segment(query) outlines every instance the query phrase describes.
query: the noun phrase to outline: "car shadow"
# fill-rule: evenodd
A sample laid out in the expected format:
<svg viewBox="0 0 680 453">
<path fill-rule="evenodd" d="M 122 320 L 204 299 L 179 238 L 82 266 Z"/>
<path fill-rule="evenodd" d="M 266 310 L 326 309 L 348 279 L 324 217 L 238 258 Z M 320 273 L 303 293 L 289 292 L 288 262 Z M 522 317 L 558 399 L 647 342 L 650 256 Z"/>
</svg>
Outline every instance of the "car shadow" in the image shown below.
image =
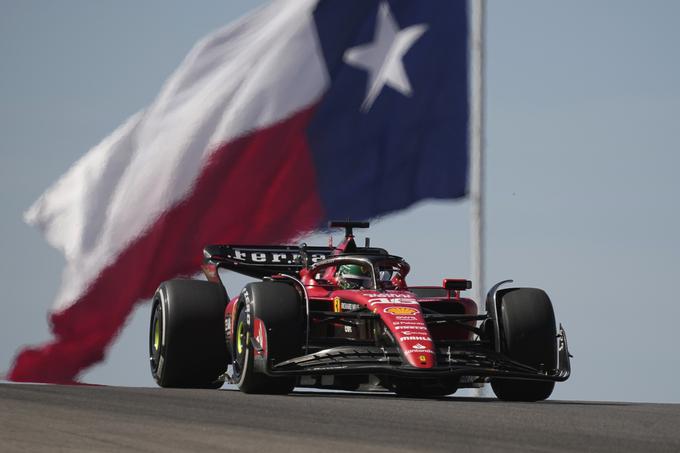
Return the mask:
<svg viewBox="0 0 680 453">
<path fill-rule="evenodd" d="M 552 405 L 559 406 L 564 405 L 585 406 L 608 407 L 616 407 L 640 405 L 645 403 L 623 402 L 593 401 L 548 400 L 536 402 L 510 402 L 502 401 L 492 396 L 486 397 L 462 396 L 448 395 L 450 396 L 428 398 L 426 397 L 409 397 L 399 396 L 391 392 L 383 391 L 368 392 L 366 391 L 342 391 L 319 389 L 298 389 L 285 396 L 293 398 L 317 398 L 370 399 L 384 399 L 403 400 L 426 401 L 441 401 L 449 404 L 452 402 L 486 404 L 531 404 Z M 239 390 L 235 388 L 223 388 L 222 391 L 229 391 L 238 392 Z"/>
</svg>

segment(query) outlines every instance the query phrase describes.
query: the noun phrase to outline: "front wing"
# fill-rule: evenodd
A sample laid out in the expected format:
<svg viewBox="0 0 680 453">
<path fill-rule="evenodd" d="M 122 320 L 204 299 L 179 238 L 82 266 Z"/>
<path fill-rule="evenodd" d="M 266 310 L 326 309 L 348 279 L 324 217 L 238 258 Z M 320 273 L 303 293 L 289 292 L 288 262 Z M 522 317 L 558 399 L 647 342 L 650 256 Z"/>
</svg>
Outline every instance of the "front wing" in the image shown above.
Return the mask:
<svg viewBox="0 0 680 453">
<path fill-rule="evenodd" d="M 564 329 L 560 326 L 558 337 L 558 361 L 556 370 L 542 370 L 515 361 L 499 353 L 480 347 L 478 343 L 470 343 L 465 347 L 437 347 L 437 366 L 425 369 L 414 367 L 404 361 L 398 347 L 354 346 L 343 346 L 331 348 L 305 355 L 282 362 L 268 368 L 265 372 L 273 376 L 298 375 L 378 374 L 419 378 L 477 376 L 482 377 L 499 377 L 554 381 L 565 381 L 570 375 L 570 356 Z"/>
</svg>

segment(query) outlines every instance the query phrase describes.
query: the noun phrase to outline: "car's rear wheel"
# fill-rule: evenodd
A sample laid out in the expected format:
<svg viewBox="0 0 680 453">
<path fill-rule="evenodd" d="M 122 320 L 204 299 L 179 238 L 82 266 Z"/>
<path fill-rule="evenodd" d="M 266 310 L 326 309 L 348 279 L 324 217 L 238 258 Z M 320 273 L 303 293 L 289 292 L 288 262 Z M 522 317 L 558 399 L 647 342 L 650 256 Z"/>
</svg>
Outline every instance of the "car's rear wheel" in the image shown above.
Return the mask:
<svg viewBox="0 0 680 453">
<path fill-rule="evenodd" d="M 301 341 L 304 327 L 301 305 L 297 291 L 289 285 L 275 282 L 258 282 L 246 286 L 239 302 L 242 306 L 237 316 L 232 344 L 232 352 L 233 362 L 232 379 L 244 393 L 285 394 L 293 390 L 296 380 L 292 377 L 275 377 L 267 375 L 263 370 L 267 365 L 263 356 L 258 356 L 253 340 L 255 319 L 264 324 L 261 335 L 267 336 L 257 346 L 266 348 L 266 357 L 271 365 L 300 355 L 302 347 Z M 254 362 L 261 359 L 259 365 Z"/>
<path fill-rule="evenodd" d="M 222 290 L 217 284 L 203 281 L 177 279 L 162 283 L 154 295 L 152 306 L 149 340 L 149 351 L 152 376 L 161 387 L 220 388 L 223 382 L 219 378 L 226 370 L 228 358 L 226 341 L 224 331 L 224 312 L 226 301 Z"/>
<path fill-rule="evenodd" d="M 497 297 L 502 352 L 510 358 L 514 360 L 541 370 L 552 370 L 556 367 L 557 353 L 556 328 L 553 307 L 548 295 L 542 290 L 533 288 L 512 288 L 498 291 Z M 491 386 L 498 399 L 512 401 L 537 401 L 546 399 L 551 395 L 554 388 L 554 381 L 494 378 L 491 381 Z"/>
</svg>

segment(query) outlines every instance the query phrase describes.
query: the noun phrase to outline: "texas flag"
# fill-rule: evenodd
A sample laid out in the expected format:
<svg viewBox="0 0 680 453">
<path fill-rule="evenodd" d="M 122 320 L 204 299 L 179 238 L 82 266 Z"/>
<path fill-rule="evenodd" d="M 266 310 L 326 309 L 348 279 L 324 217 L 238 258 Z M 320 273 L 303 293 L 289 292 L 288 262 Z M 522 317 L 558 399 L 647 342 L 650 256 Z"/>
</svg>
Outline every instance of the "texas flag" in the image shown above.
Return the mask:
<svg viewBox="0 0 680 453">
<path fill-rule="evenodd" d="M 212 243 L 278 243 L 323 226 L 329 219 L 367 219 L 407 207 L 421 199 L 463 197 L 467 190 L 468 146 L 468 14 L 466 1 L 404 0 L 279 0 L 200 40 L 165 84 L 152 105 L 132 117 L 90 151 L 37 200 L 25 215 L 28 222 L 43 231 L 49 243 L 64 253 L 66 260 L 62 284 L 50 317 L 54 338 L 49 344 L 21 350 L 8 377 L 15 381 L 74 382 L 82 370 L 102 359 L 137 302 L 150 297 L 160 282 L 181 274 L 195 274 L 201 263 L 203 246 Z"/>
</svg>

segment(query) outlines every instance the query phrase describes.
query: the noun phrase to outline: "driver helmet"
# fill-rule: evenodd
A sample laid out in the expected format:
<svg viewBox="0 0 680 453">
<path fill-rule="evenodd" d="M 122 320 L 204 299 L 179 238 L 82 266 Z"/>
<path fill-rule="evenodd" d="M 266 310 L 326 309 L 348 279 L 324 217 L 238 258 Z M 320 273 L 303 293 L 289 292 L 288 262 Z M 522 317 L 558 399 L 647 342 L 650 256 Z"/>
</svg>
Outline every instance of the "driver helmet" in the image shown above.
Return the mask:
<svg viewBox="0 0 680 453">
<path fill-rule="evenodd" d="M 343 289 L 370 289 L 372 285 L 372 281 L 369 270 L 358 264 L 347 264 L 339 266 L 336 276 L 339 287 Z"/>
</svg>

